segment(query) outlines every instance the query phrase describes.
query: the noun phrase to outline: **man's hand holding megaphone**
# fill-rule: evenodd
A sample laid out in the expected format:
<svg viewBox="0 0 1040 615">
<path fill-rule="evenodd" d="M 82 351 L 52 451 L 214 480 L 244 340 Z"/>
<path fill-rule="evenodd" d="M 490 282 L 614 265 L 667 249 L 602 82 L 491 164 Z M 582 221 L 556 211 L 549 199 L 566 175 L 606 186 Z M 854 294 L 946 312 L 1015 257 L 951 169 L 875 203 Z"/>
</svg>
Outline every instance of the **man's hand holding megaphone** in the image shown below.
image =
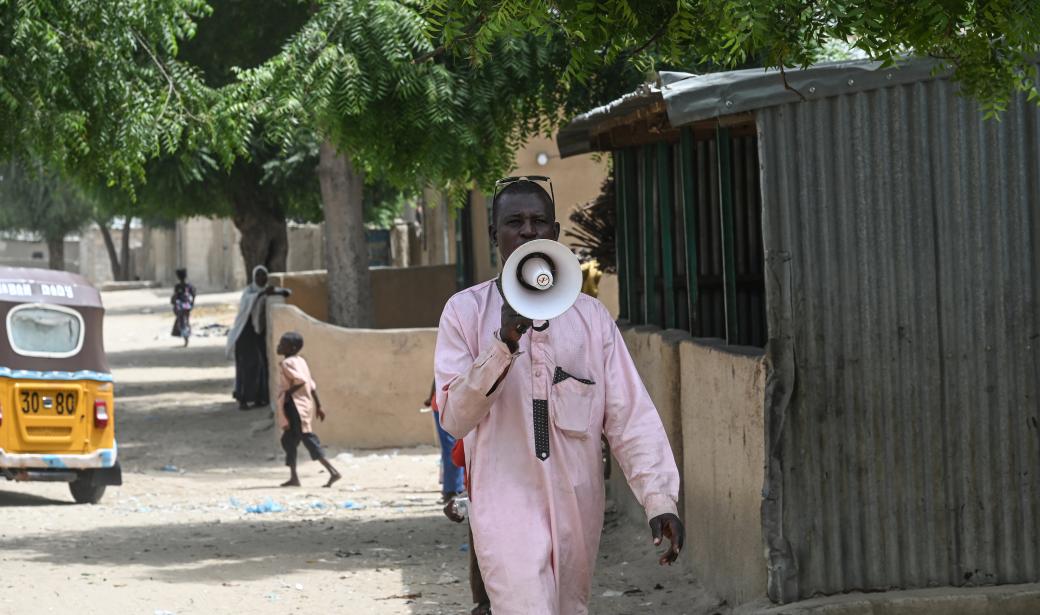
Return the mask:
<svg viewBox="0 0 1040 615">
<path fill-rule="evenodd" d="M 519 348 L 519 341 L 526 332 L 533 324 L 532 320 L 516 312 L 503 296 L 503 304 L 501 312 L 501 322 L 499 334 L 500 339 L 506 344 L 512 353 L 516 353 Z"/>
</svg>

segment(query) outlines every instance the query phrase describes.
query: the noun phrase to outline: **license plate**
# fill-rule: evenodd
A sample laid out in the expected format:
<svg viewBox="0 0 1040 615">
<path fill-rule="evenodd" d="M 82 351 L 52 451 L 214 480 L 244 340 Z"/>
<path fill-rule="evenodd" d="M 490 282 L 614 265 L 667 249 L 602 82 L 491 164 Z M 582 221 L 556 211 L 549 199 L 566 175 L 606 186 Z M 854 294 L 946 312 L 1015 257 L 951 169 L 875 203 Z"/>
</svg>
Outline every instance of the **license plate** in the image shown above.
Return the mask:
<svg viewBox="0 0 1040 615">
<path fill-rule="evenodd" d="M 47 415 L 70 416 L 76 414 L 78 398 L 76 392 L 57 391 L 19 391 L 19 408 L 24 415 Z"/>
</svg>

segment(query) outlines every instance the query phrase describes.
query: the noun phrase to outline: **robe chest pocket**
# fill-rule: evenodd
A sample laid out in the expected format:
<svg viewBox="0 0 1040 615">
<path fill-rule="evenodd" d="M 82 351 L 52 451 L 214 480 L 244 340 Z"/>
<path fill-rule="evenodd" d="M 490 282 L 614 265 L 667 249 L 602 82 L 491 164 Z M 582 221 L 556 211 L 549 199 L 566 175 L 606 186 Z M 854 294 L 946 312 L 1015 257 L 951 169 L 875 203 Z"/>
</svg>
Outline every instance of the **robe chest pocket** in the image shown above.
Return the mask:
<svg viewBox="0 0 1040 615">
<path fill-rule="evenodd" d="M 554 377 L 552 391 L 552 417 L 554 425 L 566 435 L 582 439 L 587 438 L 591 424 L 593 406 L 596 396 L 596 384 L 592 380 L 576 377 L 557 367 Z"/>
</svg>

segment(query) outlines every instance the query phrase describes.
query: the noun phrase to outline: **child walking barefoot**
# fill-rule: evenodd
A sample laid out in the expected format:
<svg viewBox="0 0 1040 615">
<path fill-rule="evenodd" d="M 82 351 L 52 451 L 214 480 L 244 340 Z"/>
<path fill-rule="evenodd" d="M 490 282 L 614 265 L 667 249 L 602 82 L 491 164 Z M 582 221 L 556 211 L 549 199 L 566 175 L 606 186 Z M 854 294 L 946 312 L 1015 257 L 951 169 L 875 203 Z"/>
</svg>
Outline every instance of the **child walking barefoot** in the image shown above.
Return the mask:
<svg viewBox="0 0 1040 615">
<path fill-rule="evenodd" d="M 297 449 L 301 441 L 314 460 L 319 461 L 329 473 L 329 478 L 324 487 L 329 487 L 341 478 L 341 474 L 325 458 L 318 437 L 311 430 L 312 410 L 320 421 L 324 421 L 325 415 L 306 361 L 298 354 L 303 347 L 303 338 L 299 333 L 289 332 L 281 337 L 277 349 L 278 354 L 285 357 L 279 364 L 279 394 L 278 398 L 279 420 L 283 432 L 281 443 L 286 455 L 286 464 L 290 469 L 290 479 L 280 486 L 285 487 L 301 486 L 297 472 Z"/>
</svg>

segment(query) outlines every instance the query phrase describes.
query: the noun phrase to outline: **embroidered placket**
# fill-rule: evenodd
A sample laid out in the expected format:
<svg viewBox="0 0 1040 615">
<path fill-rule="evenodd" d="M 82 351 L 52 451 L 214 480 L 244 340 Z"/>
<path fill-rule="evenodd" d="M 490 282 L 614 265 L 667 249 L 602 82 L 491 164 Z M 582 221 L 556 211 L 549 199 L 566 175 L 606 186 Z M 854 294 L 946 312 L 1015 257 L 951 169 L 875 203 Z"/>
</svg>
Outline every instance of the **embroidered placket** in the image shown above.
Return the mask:
<svg viewBox="0 0 1040 615">
<path fill-rule="evenodd" d="M 550 456 L 549 431 L 549 416 L 548 401 L 535 399 L 533 402 L 533 423 L 534 429 L 535 451 L 536 457 L 544 462 Z"/>
</svg>

